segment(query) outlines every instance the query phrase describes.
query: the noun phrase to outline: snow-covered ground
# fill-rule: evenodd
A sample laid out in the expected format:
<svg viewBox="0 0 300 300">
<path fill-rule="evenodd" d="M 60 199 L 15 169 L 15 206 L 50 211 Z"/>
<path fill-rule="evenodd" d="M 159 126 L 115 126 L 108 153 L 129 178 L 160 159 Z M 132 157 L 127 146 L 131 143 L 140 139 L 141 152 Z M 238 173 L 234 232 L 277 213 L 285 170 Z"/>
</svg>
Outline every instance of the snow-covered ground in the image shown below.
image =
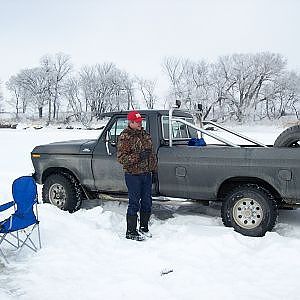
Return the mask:
<svg viewBox="0 0 300 300">
<path fill-rule="evenodd" d="M 268 233 L 262 238 L 250 238 L 235 233 L 232 229 L 223 227 L 218 210 L 207 209 L 208 214 L 195 214 L 192 210 L 155 206 L 151 229 L 154 237 L 144 242 L 129 241 L 124 238 L 126 203 L 106 202 L 100 206 L 86 205 L 73 215 L 46 204 L 40 204 L 39 209 L 41 223 L 42 249 L 34 254 L 24 249 L 18 255 L 6 248 L 9 254 L 10 264 L 6 266 L 0 258 L 0 299 L 28 299 L 32 300 L 61 299 L 152 299 L 300 299 L 299 289 L 300 267 L 300 211 L 280 211 L 278 223 L 273 232 Z M 30 152 L 35 145 L 68 139 L 97 138 L 99 131 L 85 130 L 25 129 L 15 130 L 0 129 L 0 137 L 2 146 L 0 150 L 0 204 L 11 200 L 11 185 L 14 178 L 32 173 Z M 251 126 L 247 127 L 234 128 L 267 144 L 272 144 L 283 128 L 273 126 Z M 172 271 L 165 275 L 160 274 L 164 271 Z M 2 214 L 0 219 L 6 216 Z"/>
</svg>

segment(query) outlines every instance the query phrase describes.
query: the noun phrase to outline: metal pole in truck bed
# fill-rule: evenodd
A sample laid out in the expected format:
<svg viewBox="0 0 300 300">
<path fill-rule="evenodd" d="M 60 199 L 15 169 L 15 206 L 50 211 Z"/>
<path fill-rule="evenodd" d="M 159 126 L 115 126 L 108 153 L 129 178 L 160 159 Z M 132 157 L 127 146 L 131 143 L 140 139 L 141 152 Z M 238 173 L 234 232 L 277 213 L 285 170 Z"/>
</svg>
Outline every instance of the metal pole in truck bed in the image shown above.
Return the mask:
<svg viewBox="0 0 300 300">
<path fill-rule="evenodd" d="M 219 136 L 214 134 L 203 128 L 203 125 L 208 124 L 210 124 L 234 135 L 240 138 L 253 143 L 261 147 L 268 147 L 268 146 L 260 142 L 255 140 L 235 131 L 211 121 L 204 121 L 202 120 L 202 116 L 201 114 L 200 123 L 200 127 L 190 123 L 187 121 L 177 117 L 173 118 L 173 111 L 180 108 L 180 101 L 176 101 L 176 105 L 172 106 L 169 111 L 169 145 L 171 148 L 173 143 L 172 140 L 172 122 L 175 121 L 179 122 L 197 130 L 197 131 L 201 132 L 201 138 L 203 133 L 223 143 L 233 147 L 240 147 L 240 146 L 225 139 Z M 199 106 L 198 111 L 202 113 L 202 107 Z M 187 110 L 186 112 L 192 113 L 191 112 Z"/>
<path fill-rule="evenodd" d="M 172 147 L 172 116 L 174 109 L 178 108 L 177 104 L 176 106 L 171 106 L 171 108 L 169 110 L 169 146 Z"/>
</svg>

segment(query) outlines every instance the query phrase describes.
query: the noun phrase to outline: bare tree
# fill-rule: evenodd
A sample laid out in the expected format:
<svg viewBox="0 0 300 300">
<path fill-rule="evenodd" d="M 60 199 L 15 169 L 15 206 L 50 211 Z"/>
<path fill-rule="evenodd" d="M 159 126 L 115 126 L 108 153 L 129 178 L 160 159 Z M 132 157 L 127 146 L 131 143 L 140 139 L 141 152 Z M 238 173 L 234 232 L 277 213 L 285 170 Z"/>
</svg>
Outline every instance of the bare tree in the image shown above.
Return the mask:
<svg viewBox="0 0 300 300">
<path fill-rule="evenodd" d="M 95 68 L 93 67 L 84 66 L 81 70 L 79 74 L 80 78 L 79 84 L 82 91 L 83 96 L 85 105 L 85 112 L 91 111 L 91 113 L 96 110 L 96 105 L 97 97 L 96 93 L 97 87 L 96 75 Z M 92 114 L 91 117 L 92 119 Z"/>
<path fill-rule="evenodd" d="M 28 94 L 31 99 L 38 110 L 38 114 L 39 118 L 43 118 L 43 109 L 49 98 L 49 89 L 47 77 L 45 77 L 44 71 L 38 67 L 39 68 L 26 69 L 22 70 L 18 75 L 19 79 L 19 83 L 23 89 L 27 91 L 27 96 Z"/>
<path fill-rule="evenodd" d="M 90 110 L 91 114 L 91 118 L 100 116 L 100 114 L 106 111 L 128 109 L 133 106 L 134 83 L 127 73 L 118 69 L 113 63 L 106 63 L 104 64 L 98 64 L 94 66 L 86 67 L 82 68 L 80 75 L 80 85 L 86 104 L 86 110 Z"/>
<path fill-rule="evenodd" d="M 157 96 L 155 94 L 156 80 L 147 80 L 142 78 L 138 78 L 137 76 L 136 80 L 138 85 L 138 87 L 142 95 L 148 109 L 153 109 L 155 104 L 157 100 Z"/>
<path fill-rule="evenodd" d="M 57 113 L 59 105 L 59 99 L 63 94 L 64 82 L 71 70 L 70 58 L 66 54 L 58 53 L 54 57 L 48 56 L 44 56 L 41 60 L 41 66 L 34 68 L 21 70 L 17 75 L 11 77 L 7 83 L 7 87 L 14 97 L 15 101 L 16 114 L 18 115 L 21 107 L 23 113 L 25 113 L 27 106 L 30 105 L 37 108 L 38 112 L 39 118 L 43 118 L 43 110 L 46 104 L 48 107 L 48 122 L 49 124 L 52 118 L 57 118 Z"/>
<path fill-rule="evenodd" d="M 171 99 L 171 101 L 176 100 L 181 100 L 183 96 L 183 92 L 182 87 L 183 89 L 182 81 L 184 77 L 184 74 L 186 70 L 186 66 L 188 62 L 187 60 L 183 60 L 182 58 L 167 57 L 163 59 L 162 68 L 163 66 L 163 71 L 167 74 L 169 79 L 171 83 L 172 89 L 173 99 Z"/>
<path fill-rule="evenodd" d="M 56 119 L 58 118 L 59 96 L 62 95 L 65 82 L 72 69 L 72 65 L 70 61 L 70 56 L 63 53 L 57 53 L 54 57 L 47 55 L 42 57 L 41 62 L 42 69 L 44 73 L 44 76 L 47 82 L 48 90 L 47 88 L 48 96 L 48 122 L 50 122 L 51 118 Z"/>
<path fill-rule="evenodd" d="M 65 105 L 78 120 L 88 117 L 91 121 L 94 117 L 98 118 L 101 113 L 108 111 L 129 109 L 135 107 L 134 91 L 135 93 L 135 83 L 132 77 L 128 73 L 117 68 L 114 63 L 108 63 L 98 64 L 91 66 L 85 66 L 76 74 L 72 73 L 72 66 L 70 61 L 70 57 L 62 53 L 59 53 L 53 56 L 47 54 L 41 58 L 39 67 L 21 70 L 19 73 L 9 79 L 7 86 L 13 97 L 17 116 L 22 108 L 24 114 L 28 106 L 38 111 L 39 118 L 44 118 L 44 111 L 47 106 L 47 118 L 48 124 L 54 119 L 58 119 L 58 110 Z M 153 103 L 154 106 L 154 99 L 150 99 Z"/>
<path fill-rule="evenodd" d="M 284 70 L 286 66 L 286 62 L 280 55 L 269 53 L 260 53 L 255 55 L 245 54 L 236 54 L 229 57 L 221 57 L 219 61 L 223 69 L 223 78 L 226 78 L 227 86 L 226 84 L 224 94 L 226 101 L 226 103 L 238 121 L 242 121 L 246 117 L 255 113 L 257 105 L 264 97 L 261 93 L 262 87 L 268 85 L 278 77 Z"/>
<path fill-rule="evenodd" d="M 27 89 L 23 87 L 22 82 L 21 74 L 19 74 L 15 76 L 11 76 L 9 80 L 6 84 L 7 89 L 10 91 L 13 96 L 14 102 L 14 104 L 16 115 L 17 120 L 19 116 L 19 113 L 25 114 L 30 100 L 30 93 Z"/>
<path fill-rule="evenodd" d="M 125 94 L 125 98 L 122 97 L 121 99 L 122 103 L 126 104 L 125 108 L 128 110 L 133 109 L 134 109 L 135 104 L 134 101 L 134 80 L 131 78 L 130 77 L 128 73 L 123 71 L 122 73 L 121 71 L 121 92 L 124 88 Z"/>
<path fill-rule="evenodd" d="M 83 102 L 83 98 L 81 97 L 80 84 L 79 80 L 75 78 L 69 78 L 65 85 L 65 88 L 63 93 L 68 102 L 69 107 L 70 107 L 73 113 L 72 117 L 73 115 L 77 121 L 82 121 L 83 113 L 84 115 Z"/>
<path fill-rule="evenodd" d="M 184 99 L 186 108 L 192 109 L 199 103 L 201 103 L 203 107 L 204 113 L 205 115 L 211 105 L 211 97 L 210 93 L 211 87 L 211 83 L 209 65 L 204 60 L 197 62 L 187 61 L 186 63 L 184 75 L 184 81 L 183 79 L 184 85 L 182 89 L 184 91 L 185 96 Z"/>
<path fill-rule="evenodd" d="M 264 116 L 270 119 L 278 119 L 285 115 L 289 113 L 295 113 L 298 119 L 298 115 L 297 104 L 299 103 L 300 95 L 300 77 L 294 72 L 285 72 L 276 78 L 267 86 L 261 91 L 264 97 L 260 103 L 260 105 L 262 108 L 263 116 Z"/>
<path fill-rule="evenodd" d="M 237 54 L 220 57 L 216 63 L 209 65 L 205 61 L 195 62 L 188 60 L 170 58 L 165 60 L 163 64 L 165 72 L 169 75 L 171 93 L 175 94 L 177 98 L 181 99 L 186 107 L 193 108 L 197 102 L 201 102 L 204 109 L 204 116 L 210 115 L 214 118 L 223 120 L 230 119 L 234 119 L 240 122 L 244 121 L 250 118 L 277 118 L 292 110 L 297 113 L 297 104 L 299 100 L 299 90 L 297 86 L 298 75 L 290 73 L 286 71 L 286 61 L 281 55 L 267 52 L 255 54 Z"/>
<path fill-rule="evenodd" d="M 2 82 L 0 79 L 0 113 L 3 109 L 3 105 L 4 99 L 2 91 Z"/>
</svg>

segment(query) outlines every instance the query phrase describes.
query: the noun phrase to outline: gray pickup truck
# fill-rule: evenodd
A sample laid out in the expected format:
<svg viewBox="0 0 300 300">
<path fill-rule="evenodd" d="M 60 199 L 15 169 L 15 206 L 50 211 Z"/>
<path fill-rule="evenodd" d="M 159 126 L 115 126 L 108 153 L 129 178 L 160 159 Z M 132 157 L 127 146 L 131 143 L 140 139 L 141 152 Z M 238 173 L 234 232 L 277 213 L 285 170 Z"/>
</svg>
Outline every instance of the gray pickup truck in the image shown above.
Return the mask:
<svg viewBox="0 0 300 300">
<path fill-rule="evenodd" d="M 201 122 L 199 126 L 195 124 L 192 114 L 174 107 L 169 110 L 145 110 L 139 111 L 144 118 L 143 127 L 151 134 L 158 161 L 158 180 L 153 185 L 153 195 L 189 199 L 200 202 L 221 201 L 221 214 L 224 225 L 233 227 L 239 233 L 250 236 L 262 236 L 273 228 L 278 214 L 278 208 L 286 206 L 293 208 L 300 204 L 300 154 L 299 150 L 300 126 L 296 125 L 284 131 L 277 139 L 274 145 L 268 146 L 212 122 Z M 116 150 L 118 136 L 127 125 L 127 112 L 106 113 L 102 116 L 110 118 L 97 140 L 81 140 L 60 142 L 37 146 L 32 150 L 31 157 L 35 171 L 34 176 L 37 182 L 44 185 L 42 192 L 44 202 L 49 202 L 72 213 L 78 209 L 85 198 L 95 199 L 101 194 L 127 194 L 122 167 L 116 160 Z M 250 142 L 246 145 L 235 144 L 216 134 L 219 130 L 210 130 L 219 128 Z M 211 137 L 218 141 L 213 144 L 197 144 L 202 135 Z"/>
</svg>

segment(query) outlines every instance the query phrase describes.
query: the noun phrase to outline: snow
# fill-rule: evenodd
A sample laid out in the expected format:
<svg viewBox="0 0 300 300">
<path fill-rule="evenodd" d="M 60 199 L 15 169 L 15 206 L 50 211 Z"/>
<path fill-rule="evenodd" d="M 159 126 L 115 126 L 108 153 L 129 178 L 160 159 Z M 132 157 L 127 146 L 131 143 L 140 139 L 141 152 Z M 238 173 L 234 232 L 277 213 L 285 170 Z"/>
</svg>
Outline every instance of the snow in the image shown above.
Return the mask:
<svg viewBox="0 0 300 300">
<path fill-rule="evenodd" d="M 42 249 L 35 254 L 24 248 L 18 255 L 5 246 L 4 250 L 8 253 L 10 264 L 6 265 L 0 257 L 0 299 L 46 299 L 170 299 L 300 299 L 298 284 L 300 276 L 300 262 L 298 258 L 300 251 L 300 211 L 281 211 L 276 227 L 263 238 L 245 237 L 222 225 L 218 210 L 211 208 L 207 210 L 207 214 L 196 213 L 191 209 L 155 205 L 150 229 L 154 237 L 142 243 L 124 239 L 126 203 L 107 201 L 93 203 L 85 203 L 77 213 L 70 214 L 48 204 L 39 204 L 39 212 L 41 223 Z M 30 158 L 30 152 L 35 145 L 57 141 L 98 137 L 99 131 L 93 130 L 39 129 L 0 129 L 0 137 L 2 141 L 0 177 L 0 204 L 11 200 L 11 185 L 13 180 L 20 176 L 29 174 L 33 171 Z M 283 128 L 263 125 L 247 127 L 235 127 L 235 129 L 267 144 L 272 144 Z M 169 273 L 162 276 L 162 272 Z M 0 219 L 6 215 L 1 214 Z"/>
</svg>

